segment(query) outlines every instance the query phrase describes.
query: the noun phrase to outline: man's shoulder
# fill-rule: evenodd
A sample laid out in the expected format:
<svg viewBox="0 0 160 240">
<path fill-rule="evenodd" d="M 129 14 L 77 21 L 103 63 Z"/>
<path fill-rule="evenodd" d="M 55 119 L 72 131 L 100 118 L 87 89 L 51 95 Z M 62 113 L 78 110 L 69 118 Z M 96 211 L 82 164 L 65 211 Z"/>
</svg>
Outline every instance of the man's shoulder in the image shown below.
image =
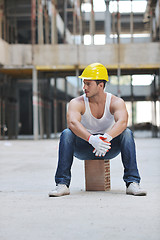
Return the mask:
<svg viewBox="0 0 160 240">
<path fill-rule="evenodd" d="M 125 104 L 123 99 L 114 95 L 113 94 L 111 98 L 110 111 L 113 115 L 114 113 L 117 109 L 121 109 L 121 110 L 125 108 Z"/>
<path fill-rule="evenodd" d="M 111 103 L 113 104 L 117 103 L 121 103 L 125 101 L 123 99 L 112 94 L 111 99 Z"/>
<path fill-rule="evenodd" d="M 74 98 L 69 102 L 72 103 L 75 104 L 73 103 L 80 104 L 84 103 L 84 98 L 82 94 L 81 96 L 79 96 L 75 98 Z"/>
<path fill-rule="evenodd" d="M 77 112 L 77 111 L 81 113 L 82 115 L 84 113 L 85 109 L 84 99 L 83 96 L 79 96 L 79 97 L 74 98 L 70 101 L 69 106 L 70 111 L 72 111 Z"/>
</svg>

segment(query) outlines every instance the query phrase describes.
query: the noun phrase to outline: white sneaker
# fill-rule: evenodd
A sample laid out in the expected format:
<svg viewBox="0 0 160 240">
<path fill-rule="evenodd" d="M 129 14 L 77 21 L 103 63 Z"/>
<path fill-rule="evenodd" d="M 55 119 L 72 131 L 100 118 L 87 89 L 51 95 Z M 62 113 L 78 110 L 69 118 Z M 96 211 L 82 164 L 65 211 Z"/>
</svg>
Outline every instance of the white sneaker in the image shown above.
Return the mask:
<svg viewBox="0 0 160 240">
<path fill-rule="evenodd" d="M 128 186 L 130 187 L 126 188 L 126 194 L 137 196 L 146 196 L 147 194 L 147 192 L 145 190 L 141 189 L 139 184 L 135 182 L 133 182 Z"/>
<path fill-rule="evenodd" d="M 50 192 L 49 193 L 49 197 L 58 197 L 66 195 L 69 195 L 70 193 L 69 188 L 64 184 L 58 184 L 56 187 L 56 189 Z"/>
</svg>

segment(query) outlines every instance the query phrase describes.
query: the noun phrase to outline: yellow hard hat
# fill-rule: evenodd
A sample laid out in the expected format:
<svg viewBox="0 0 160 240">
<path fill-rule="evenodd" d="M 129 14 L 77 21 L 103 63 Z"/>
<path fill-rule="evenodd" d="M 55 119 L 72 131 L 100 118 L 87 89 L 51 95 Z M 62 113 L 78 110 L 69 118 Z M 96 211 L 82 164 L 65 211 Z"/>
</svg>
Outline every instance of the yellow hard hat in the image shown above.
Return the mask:
<svg viewBox="0 0 160 240">
<path fill-rule="evenodd" d="M 79 77 L 79 78 L 91 80 L 104 80 L 108 81 L 108 74 L 107 70 L 102 64 L 98 63 L 95 63 L 91 64 L 87 66 Z"/>
</svg>

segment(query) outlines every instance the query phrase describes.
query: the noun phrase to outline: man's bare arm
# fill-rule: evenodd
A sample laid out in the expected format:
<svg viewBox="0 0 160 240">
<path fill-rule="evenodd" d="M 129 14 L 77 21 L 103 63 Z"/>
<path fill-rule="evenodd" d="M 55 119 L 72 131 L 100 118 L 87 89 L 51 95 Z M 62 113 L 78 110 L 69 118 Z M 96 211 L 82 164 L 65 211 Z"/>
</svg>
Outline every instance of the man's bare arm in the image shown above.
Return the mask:
<svg viewBox="0 0 160 240">
<path fill-rule="evenodd" d="M 69 104 L 67 115 L 67 121 L 69 129 L 71 129 L 75 135 L 76 134 L 79 137 L 87 141 L 90 135 L 91 135 L 81 123 L 81 119 L 82 105 L 81 101 L 80 101 L 77 99 L 73 99 Z"/>
<path fill-rule="evenodd" d="M 128 121 L 128 114 L 125 103 L 124 102 L 122 99 L 115 97 L 112 104 L 111 109 L 112 114 L 114 115 L 115 123 L 111 129 L 107 132 L 113 138 L 119 135 L 126 129 Z"/>
</svg>

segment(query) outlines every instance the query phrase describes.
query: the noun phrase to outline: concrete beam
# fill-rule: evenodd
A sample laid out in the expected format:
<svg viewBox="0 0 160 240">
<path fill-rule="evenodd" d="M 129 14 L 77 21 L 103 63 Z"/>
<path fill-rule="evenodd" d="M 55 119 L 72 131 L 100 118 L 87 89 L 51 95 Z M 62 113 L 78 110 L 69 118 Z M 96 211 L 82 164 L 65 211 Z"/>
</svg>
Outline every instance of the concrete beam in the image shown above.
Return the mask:
<svg viewBox="0 0 160 240">
<path fill-rule="evenodd" d="M 93 62 L 100 62 L 105 65 L 109 69 L 116 69 L 118 66 L 118 44 L 108 44 L 101 46 L 94 45 L 90 46 L 80 45 L 73 45 L 62 44 L 58 45 L 34 45 L 34 55 L 35 65 L 38 70 L 46 70 L 46 71 L 59 69 L 66 70 L 71 70 L 75 69 L 78 64 L 79 69 L 83 69 L 87 65 Z M 160 44 L 155 42 L 153 43 L 138 43 L 120 44 L 120 66 L 122 69 L 149 68 L 160 68 Z M 20 68 L 22 67 L 31 66 L 32 64 L 31 45 L 17 44 L 10 45 L 0 39 L 0 63 L 8 67 Z"/>
<path fill-rule="evenodd" d="M 0 65 L 10 64 L 9 63 L 9 58 L 10 60 L 9 51 L 9 44 L 2 39 L 0 37 Z"/>
</svg>

